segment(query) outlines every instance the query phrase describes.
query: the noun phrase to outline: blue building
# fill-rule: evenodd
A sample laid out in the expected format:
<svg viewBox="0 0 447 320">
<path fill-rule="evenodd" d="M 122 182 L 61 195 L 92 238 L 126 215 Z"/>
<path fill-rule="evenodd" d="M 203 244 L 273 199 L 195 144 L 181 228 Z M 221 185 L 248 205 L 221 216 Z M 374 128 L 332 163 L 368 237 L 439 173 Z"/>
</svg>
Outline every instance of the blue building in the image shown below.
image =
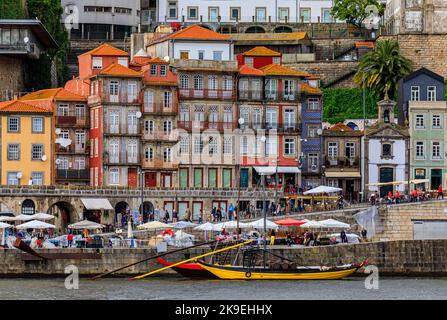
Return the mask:
<svg viewBox="0 0 447 320">
<path fill-rule="evenodd" d="M 441 76 L 425 68 L 422 68 L 399 80 L 398 87 L 398 124 L 402 126 L 408 125 L 409 105 L 410 101 L 444 101 L 444 78 Z"/>
<path fill-rule="evenodd" d="M 307 190 L 322 184 L 322 164 L 323 166 L 322 151 L 322 125 L 323 99 L 321 90 L 317 88 L 311 87 L 303 83 L 301 86 L 302 95 L 301 116 L 301 149 L 300 166 L 302 179 L 301 180 L 301 187 L 303 190 Z"/>
</svg>

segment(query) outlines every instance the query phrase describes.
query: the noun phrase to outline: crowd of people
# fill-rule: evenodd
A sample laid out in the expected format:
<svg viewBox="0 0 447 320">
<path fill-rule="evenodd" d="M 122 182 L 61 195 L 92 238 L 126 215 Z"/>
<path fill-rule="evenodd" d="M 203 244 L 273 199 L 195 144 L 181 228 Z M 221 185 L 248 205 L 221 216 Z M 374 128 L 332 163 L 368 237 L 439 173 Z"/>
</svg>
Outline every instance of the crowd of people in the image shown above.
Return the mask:
<svg viewBox="0 0 447 320">
<path fill-rule="evenodd" d="M 421 188 L 416 188 L 411 191 L 410 192 L 409 196 L 403 195 L 402 196 L 398 190 L 393 194 L 390 190 L 385 196 L 381 197 L 375 192 L 372 193 L 369 199 L 370 205 L 381 205 L 386 204 L 390 205 L 394 204 L 398 204 L 404 201 L 415 202 L 427 201 L 433 199 L 434 195 L 438 199 L 444 199 L 443 190 L 440 184 L 436 192 L 428 192 Z"/>
</svg>

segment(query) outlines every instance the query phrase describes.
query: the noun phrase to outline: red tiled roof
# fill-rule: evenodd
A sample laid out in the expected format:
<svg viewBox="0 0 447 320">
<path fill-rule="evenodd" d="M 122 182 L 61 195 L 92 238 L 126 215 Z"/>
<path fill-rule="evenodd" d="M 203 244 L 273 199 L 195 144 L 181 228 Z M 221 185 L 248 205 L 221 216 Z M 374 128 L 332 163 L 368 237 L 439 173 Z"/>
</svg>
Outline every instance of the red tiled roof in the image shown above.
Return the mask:
<svg viewBox="0 0 447 320">
<path fill-rule="evenodd" d="M 98 73 L 98 75 L 110 76 L 125 77 L 140 77 L 142 76 L 141 72 L 136 71 L 126 67 L 119 64 L 114 63 L 109 66 L 105 69 Z"/>
<path fill-rule="evenodd" d="M 260 70 L 250 66 L 244 65 L 242 66 L 241 66 L 239 70 L 239 74 L 244 75 L 264 76 L 264 72 Z"/>
<path fill-rule="evenodd" d="M 69 91 L 63 88 L 55 88 L 51 89 L 46 89 L 37 91 L 26 95 L 19 99 L 23 101 L 40 100 L 47 100 L 70 101 L 86 101 L 87 98 Z"/>
<path fill-rule="evenodd" d="M 22 101 L 16 100 L 12 100 L 14 101 L 8 101 L 0 103 L 0 112 L 4 112 L 25 113 L 51 113 L 51 110 L 35 105 L 31 103 L 26 103 Z"/>
<path fill-rule="evenodd" d="M 361 42 L 355 42 L 355 46 L 358 48 L 363 47 L 363 48 L 367 48 L 374 49 L 374 42 L 368 41 L 365 41 Z"/>
<path fill-rule="evenodd" d="M 271 64 L 269 65 L 263 66 L 263 67 L 259 69 L 262 70 L 265 74 L 266 75 L 270 75 L 281 76 L 283 75 L 292 76 L 307 77 L 311 75 L 309 73 L 285 67 L 280 65 L 275 64 Z"/>
<path fill-rule="evenodd" d="M 311 94 L 322 94 L 322 91 L 318 88 L 313 87 L 304 83 L 301 83 L 301 91 L 304 92 Z"/>
<path fill-rule="evenodd" d="M 105 43 L 96 48 L 89 51 L 81 55 L 81 56 L 85 55 L 100 56 L 129 56 L 129 53 L 120 49 L 114 47 L 109 44 Z"/>
<path fill-rule="evenodd" d="M 306 77 L 306 80 L 319 80 L 320 78 L 319 76 L 313 75 L 308 75 L 310 76 Z"/>
<path fill-rule="evenodd" d="M 338 123 L 333 126 L 327 129 L 327 130 L 332 131 L 353 131 L 353 129 L 346 125 L 342 123 Z"/>
<path fill-rule="evenodd" d="M 198 25 L 191 25 L 168 36 L 167 39 L 188 39 L 195 40 L 193 39 L 202 40 L 232 40 L 229 36 L 215 32 L 206 28 L 202 27 Z"/>
<path fill-rule="evenodd" d="M 281 53 L 274 51 L 266 47 L 262 46 L 258 46 L 258 47 L 253 48 L 250 50 L 243 53 L 241 54 L 244 56 L 281 56 Z"/>
</svg>

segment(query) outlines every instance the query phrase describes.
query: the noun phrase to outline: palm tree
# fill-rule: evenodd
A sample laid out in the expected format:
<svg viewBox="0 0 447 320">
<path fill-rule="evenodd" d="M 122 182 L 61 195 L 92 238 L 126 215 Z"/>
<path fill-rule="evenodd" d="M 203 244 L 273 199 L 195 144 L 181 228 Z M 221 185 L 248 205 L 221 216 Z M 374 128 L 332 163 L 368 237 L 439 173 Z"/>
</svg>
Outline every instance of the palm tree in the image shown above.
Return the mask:
<svg viewBox="0 0 447 320">
<path fill-rule="evenodd" d="M 367 53 L 360 60 L 357 71 L 354 77 L 354 82 L 362 87 L 370 88 L 373 92 L 381 97 L 384 96 L 385 91 L 387 91 L 391 99 L 395 99 L 397 91 L 399 78 L 400 79 L 412 72 L 412 62 L 400 53 L 398 42 L 393 40 L 383 40 L 377 42 L 375 50 Z"/>
</svg>

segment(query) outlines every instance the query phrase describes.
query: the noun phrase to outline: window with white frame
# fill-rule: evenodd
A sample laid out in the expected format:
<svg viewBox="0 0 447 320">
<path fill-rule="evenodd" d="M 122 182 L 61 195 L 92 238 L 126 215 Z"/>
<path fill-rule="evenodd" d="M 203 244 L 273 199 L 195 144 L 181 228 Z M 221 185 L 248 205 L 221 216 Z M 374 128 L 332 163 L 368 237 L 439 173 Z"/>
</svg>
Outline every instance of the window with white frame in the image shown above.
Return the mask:
<svg viewBox="0 0 447 320">
<path fill-rule="evenodd" d="M 229 124 L 233 122 L 233 111 L 231 106 L 224 106 L 223 121 L 225 123 Z"/>
<path fill-rule="evenodd" d="M 35 133 L 43 133 L 44 131 L 44 118 L 42 117 L 33 117 L 32 120 L 32 132 Z"/>
<path fill-rule="evenodd" d="M 194 108 L 194 121 L 198 123 L 202 123 L 205 121 L 204 106 L 202 105 L 195 105 Z"/>
<path fill-rule="evenodd" d="M 110 186 L 111 185 L 119 185 L 119 168 L 110 168 L 109 175 Z"/>
<path fill-rule="evenodd" d="M 255 141 L 255 155 L 260 156 L 265 155 L 265 144 L 262 137 L 263 136 L 257 135 Z"/>
<path fill-rule="evenodd" d="M 119 161 L 119 150 L 120 144 L 118 139 L 111 139 L 109 143 L 109 152 L 110 162 L 113 163 L 118 163 Z"/>
<path fill-rule="evenodd" d="M 31 159 L 34 160 L 41 160 L 43 155 L 44 155 L 44 145 L 42 144 L 33 144 L 32 146 L 31 155 Z"/>
<path fill-rule="evenodd" d="M 277 136 L 272 136 L 274 137 L 267 137 L 266 141 L 266 145 L 265 149 L 266 156 L 273 156 L 277 155 L 278 145 Z"/>
<path fill-rule="evenodd" d="M 7 184 L 10 185 L 19 185 L 19 183 L 18 172 L 8 172 L 7 175 Z"/>
<path fill-rule="evenodd" d="M 8 144 L 7 159 L 12 161 L 16 160 L 20 160 L 20 144 L 16 143 L 10 143 L 12 144 Z"/>
<path fill-rule="evenodd" d="M 85 118 L 86 114 L 86 110 L 85 105 L 76 104 L 75 107 L 75 114 L 76 118 L 80 119 Z"/>
<path fill-rule="evenodd" d="M 95 109 L 94 111 L 96 112 L 94 112 L 95 116 L 95 128 L 99 128 L 99 109 Z"/>
<path fill-rule="evenodd" d="M 240 139 L 240 151 L 241 155 L 247 155 L 248 153 L 248 137 L 246 136 L 241 136 Z"/>
<path fill-rule="evenodd" d="M 189 76 L 184 74 L 183 74 L 181 75 L 180 76 L 180 89 L 188 89 L 189 87 Z"/>
<path fill-rule="evenodd" d="M 57 116 L 68 116 L 69 114 L 69 105 L 67 104 L 59 104 L 58 107 L 57 112 Z"/>
<path fill-rule="evenodd" d="M 177 19 L 177 1 L 168 1 L 167 12 L 167 18 L 170 19 Z"/>
<path fill-rule="evenodd" d="M 92 68 L 95 69 L 102 69 L 102 57 L 93 57 L 92 60 Z"/>
<path fill-rule="evenodd" d="M 295 129 L 295 109 L 291 108 L 286 108 L 284 111 L 284 128 L 287 129 Z"/>
<path fill-rule="evenodd" d="M 137 111 L 129 111 L 128 114 L 127 124 L 128 126 L 128 133 L 131 134 L 137 134 L 138 130 L 138 124 Z"/>
<path fill-rule="evenodd" d="M 269 129 L 275 129 L 277 128 L 278 118 L 278 112 L 277 108 L 266 108 L 266 128 Z"/>
<path fill-rule="evenodd" d="M 308 156 L 308 166 L 309 171 L 313 172 L 317 172 L 318 170 L 319 163 L 319 159 L 318 154 L 314 153 L 309 153 Z"/>
<path fill-rule="evenodd" d="M 165 65 L 160 65 L 160 76 L 166 76 L 167 74 L 167 66 Z"/>
<path fill-rule="evenodd" d="M 413 101 L 419 101 L 420 99 L 420 87 L 418 86 L 411 86 L 411 95 L 410 100 Z"/>
<path fill-rule="evenodd" d="M 249 108 L 247 107 L 241 107 L 240 109 L 240 113 L 239 118 L 242 119 L 243 119 L 243 125 L 240 126 L 243 127 L 247 127 L 249 124 Z"/>
<path fill-rule="evenodd" d="M 252 57 L 244 57 L 244 61 L 245 65 L 252 67 L 253 67 L 254 58 Z"/>
<path fill-rule="evenodd" d="M 228 136 L 224 135 L 223 142 L 223 152 L 225 155 L 232 154 L 233 154 L 233 138 L 232 136 Z"/>
<path fill-rule="evenodd" d="M 164 94 L 163 107 L 167 109 L 170 109 L 172 106 L 172 92 L 170 91 L 165 91 Z"/>
<path fill-rule="evenodd" d="M 195 135 L 194 138 L 194 153 L 197 154 L 201 154 L 203 152 L 204 144 L 203 139 L 201 135 Z"/>
<path fill-rule="evenodd" d="M 267 79 L 265 85 L 265 95 L 267 99 L 276 99 L 277 95 L 277 87 L 278 89 L 277 82 L 278 84 L 277 79 Z"/>
<path fill-rule="evenodd" d="M 137 97 L 137 82 L 133 80 L 132 81 L 128 81 L 127 86 L 127 92 L 128 102 L 130 103 L 135 101 Z"/>
<path fill-rule="evenodd" d="M 97 137 L 94 139 L 95 143 L 95 157 L 98 157 L 99 155 L 99 138 Z"/>
<path fill-rule="evenodd" d="M 418 141 L 420 142 L 416 142 L 416 159 L 424 159 L 425 155 L 425 151 L 424 142 Z"/>
<path fill-rule="evenodd" d="M 32 172 L 31 175 L 32 185 L 43 185 L 43 177 L 44 173 L 42 172 Z"/>
<path fill-rule="evenodd" d="M 110 121 L 110 133 L 119 133 L 119 112 L 117 111 L 111 111 L 109 115 Z"/>
<path fill-rule="evenodd" d="M 159 67 L 155 64 L 151 64 L 150 69 L 150 75 L 153 76 L 157 76 L 157 67 Z"/>
<path fill-rule="evenodd" d="M 217 138 L 216 136 L 209 136 L 208 143 L 208 148 L 210 157 L 211 156 L 217 154 L 218 145 Z"/>
<path fill-rule="evenodd" d="M 436 101 L 436 86 L 428 86 L 427 89 L 427 100 L 430 101 Z"/>
<path fill-rule="evenodd" d="M 215 76 L 209 76 L 208 79 L 208 89 L 211 90 L 217 90 L 218 86 L 217 81 L 217 77 Z"/>
<path fill-rule="evenodd" d="M 172 149 L 170 148 L 164 148 L 164 162 L 172 162 Z"/>
<path fill-rule="evenodd" d="M 278 18 L 280 21 L 284 21 L 289 20 L 289 8 L 284 7 L 280 7 L 279 9 L 278 7 Z"/>
<path fill-rule="evenodd" d="M 225 91 L 232 91 L 233 89 L 233 84 L 232 77 L 230 76 L 223 76 L 222 79 L 222 90 Z"/>
<path fill-rule="evenodd" d="M 85 146 L 86 132 L 83 130 L 76 130 L 75 133 L 75 145 L 80 147 L 82 150 Z"/>
<path fill-rule="evenodd" d="M 261 8 L 255 8 L 255 12 L 256 22 L 266 22 L 267 17 L 266 19 L 267 14 L 266 10 L 268 10 L 264 7 L 259 7 Z"/>
<path fill-rule="evenodd" d="M 249 83 L 248 79 L 243 79 L 239 80 L 239 96 L 241 99 L 245 99 L 249 98 Z"/>
<path fill-rule="evenodd" d="M 187 105 L 182 105 L 180 106 L 179 115 L 179 120 L 183 122 L 185 122 L 190 121 L 190 117 L 189 106 Z"/>
<path fill-rule="evenodd" d="M 74 169 L 80 170 L 84 170 L 86 168 L 85 164 L 85 160 L 86 159 L 82 158 L 79 157 L 75 159 Z"/>
<path fill-rule="evenodd" d="M 346 142 L 345 145 L 345 156 L 351 159 L 355 157 L 355 143 L 353 142 Z"/>
<path fill-rule="evenodd" d="M 281 60 L 280 57 L 273 57 L 273 64 L 279 64 L 277 65 L 281 64 Z"/>
<path fill-rule="evenodd" d="M 193 81 L 194 79 L 194 89 L 197 90 L 202 90 L 203 88 L 203 76 L 199 75 L 195 75 Z"/>
<path fill-rule="evenodd" d="M 145 160 L 148 161 L 153 161 L 154 157 L 154 152 L 152 147 L 146 147 L 145 150 Z"/>
<path fill-rule="evenodd" d="M 434 141 L 432 143 L 432 159 L 441 159 L 441 149 L 440 142 Z"/>
<path fill-rule="evenodd" d="M 329 142 L 328 145 L 328 156 L 330 160 L 334 160 L 337 159 L 338 155 L 338 143 L 336 142 Z"/>
<path fill-rule="evenodd" d="M 382 146 L 382 157 L 392 157 L 392 144 L 390 143 L 383 143 Z"/>
<path fill-rule="evenodd" d="M 138 160 L 138 141 L 134 139 L 128 141 L 127 149 L 128 155 L 128 162 L 131 163 L 136 163 Z"/>
<path fill-rule="evenodd" d="M 257 129 L 261 128 L 262 120 L 262 109 L 260 108 L 253 108 L 252 117 L 252 127 L 253 129 Z"/>
<path fill-rule="evenodd" d="M 414 125 L 416 125 L 416 129 L 424 129 L 425 127 L 425 116 L 422 114 L 417 114 L 416 117 L 416 122 L 415 120 L 416 124 Z"/>
<path fill-rule="evenodd" d="M 57 167 L 60 170 L 68 170 L 69 168 L 69 158 L 67 157 L 60 157 L 58 158 L 59 162 L 59 163 Z"/>
<path fill-rule="evenodd" d="M 164 135 L 170 135 L 172 131 L 172 121 L 168 120 L 165 120 L 163 123 L 163 129 Z"/>
<path fill-rule="evenodd" d="M 284 82 L 284 87 L 283 96 L 285 100 L 294 100 L 295 98 L 295 81 L 293 80 L 288 79 L 284 79 L 283 84 Z"/>
<path fill-rule="evenodd" d="M 187 10 L 187 14 L 188 20 L 198 20 L 198 9 L 200 9 L 196 6 L 192 7 L 188 7 Z"/>
<path fill-rule="evenodd" d="M 296 151 L 295 144 L 295 138 L 285 138 L 284 141 L 284 155 L 288 156 L 291 155 L 295 155 Z"/>
<path fill-rule="evenodd" d="M 68 129 L 62 129 L 60 132 L 60 138 L 65 139 L 69 139 L 70 137 L 70 130 Z"/>
<path fill-rule="evenodd" d="M 147 112 L 153 112 L 154 110 L 154 92 L 150 90 L 145 90 L 144 95 L 144 111 Z"/>
<path fill-rule="evenodd" d="M 153 134 L 154 130 L 154 121 L 152 120 L 145 120 L 144 125 L 145 134 Z"/>
<path fill-rule="evenodd" d="M 110 96 L 118 96 L 119 92 L 119 82 L 116 80 L 111 80 L 109 86 L 109 92 Z"/>
<path fill-rule="evenodd" d="M 179 150 L 180 154 L 184 154 L 185 155 L 189 154 L 189 150 L 190 140 L 189 135 L 181 135 L 180 138 L 180 148 Z"/>
<path fill-rule="evenodd" d="M 20 132 L 20 119 L 19 117 L 11 116 L 12 117 L 8 117 L 8 132 L 13 132 L 11 133 Z"/>
<path fill-rule="evenodd" d="M 318 136 L 318 131 L 320 128 L 320 126 L 318 125 L 308 125 L 307 139 L 308 138 L 317 138 Z"/>
<path fill-rule="evenodd" d="M 261 97 L 261 80 L 259 79 L 253 79 L 251 82 L 251 87 L 252 99 L 260 99 Z"/>
<path fill-rule="evenodd" d="M 308 110 L 318 110 L 320 109 L 319 98 L 308 98 Z"/>
<path fill-rule="evenodd" d="M 437 114 L 433 114 L 435 115 L 432 115 L 432 128 L 435 129 L 440 129 L 442 128 L 441 123 L 441 115 Z"/>
</svg>

